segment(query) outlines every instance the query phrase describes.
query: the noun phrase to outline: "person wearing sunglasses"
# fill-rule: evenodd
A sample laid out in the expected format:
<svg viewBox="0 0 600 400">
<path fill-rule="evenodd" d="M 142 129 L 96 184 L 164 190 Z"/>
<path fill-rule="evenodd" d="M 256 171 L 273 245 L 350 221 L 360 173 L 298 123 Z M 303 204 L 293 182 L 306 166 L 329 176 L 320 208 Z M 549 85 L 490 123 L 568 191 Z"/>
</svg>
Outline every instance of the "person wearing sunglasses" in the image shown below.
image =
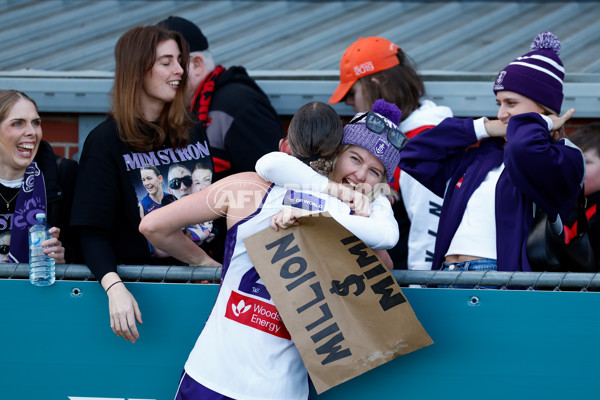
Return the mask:
<svg viewBox="0 0 600 400">
<path fill-rule="evenodd" d="M 393 217 L 390 201 L 398 196 L 387 184 L 395 169 L 400 157 L 400 151 L 406 144 L 408 139 L 397 128 L 401 113 L 398 107 L 381 99 L 377 100 L 369 112 L 359 113 L 343 128 L 343 137 L 341 146 L 333 157 L 332 168 L 318 174 L 299 159 L 280 152 L 269 153 L 257 161 L 256 169 L 261 177 L 276 184 L 289 187 L 310 187 L 317 191 L 326 193 L 345 201 L 353 198 L 347 191 L 357 191 L 368 199 L 370 204 L 365 213 L 360 210 L 361 204 L 348 203 L 356 215 L 335 216 L 338 221 L 351 231 L 357 230 L 356 224 L 365 225 L 372 221 L 382 229 L 373 231 L 375 237 L 364 236 L 363 240 L 370 245 L 389 268 L 393 268 L 393 263 L 385 250 L 394 246 L 398 240 L 397 224 Z M 271 226 L 275 229 L 284 229 L 297 223 L 296 217 L 306 214 L 296 209 L 285 209 L 273 217 Z M 389 225 L 394 225 L 395 236 L 389 236 L 385 234 Z M 369 217 L 367 221 L 355 216 L 364 216 Z"/>
<path fill-rule="evenodd" d="M 142 323 L 142 315 L 136 300 L 119 278 L 117 264 L 144 265 L 182 265 L 179 261 L 153 248 L 138 230 L 140 221 L 159 210 L 171 196 L 165 194 L 160 202 L 161 206 L 141 218 L 139 204 L 148 193 L 141 180 L 141 169 L 150 165 L 156 167 L 162 176 L 168 176 L 168 188 L 181 197 L 191 185 L 184 176 L 191 174 L 180 167 L 174 168 L 172 173 L 166 173 L 171 164 L 201 162 L 213 170 L 206 130 L 185 107 L 184 90 L 187 81 L 188 51 L 187 43 L 180 34 L 154 26 L 139 26 L 130 29 L 121 36 L 115 45 L 115 75 L 112 93 L 112 106 L 110 116 L 90 132 L 83 146 L 72 214 L 72 224 L 79 229 L 83 255 L 86 263 L 107 294 L 111 327 L 116 334 L 134 343 L 139 337 L 136 321 Z M 203 249 L 197 249 L 204 256 L 197 259 L 199 264 L 206 266 L 220 266 Z M 153 192 L 161 184 L 156 182 Z M 189 238 L 183 239 L 196 246 Z"/>
<path fill-rule="evenodd" d="M 355 112 L 365 112 L 370 110 L 377 99 L 383 99 L 398 106 L 402 112 L 399 130 L 410 138 L 437 125 L 444 119 L 453 116 L 452 111 L 447 107 L 438 105 L 427 98 L 423 80 L 408 56 L 399 46 L 387 39 L 380 37 L 367 37 L 358 39 L 345 50 L 340 60 L 340 83 L 329 100 L 331 104 L 343 102 L 353 107 Z M 434 251 L 435 236 L 430 233 L 437 231 L 442 200 L 409 175 L 396 170 L 390 186 L 402 196 L 393 204 L 394 216 L 398 222 L 401 234 L 398 244 L 388 252 L 393 260 L 396 269 L 415 269 L 422 270 L 431 269 L 430 254 Z"/>
<path fill-rule="evenodd" d="M 0 263 L 2 263 L 9 262 L 10 242 L 11 235 L 10 231 L 7 231 L 0 234 Z"/>
<path fill-rule="evenodd" d="M 305 400 L 309 398 L 309 384 L 307 372 L 300 357 L 280 318 L 274 319 L 274 330 L 266 329 L 254 318 L 236 317 L 237 305 L 250 304 L 276 313 L 276 308 L 248 255 L 244 239 L 269 227 L 272 216 L 284 208 L 288 201 L 299 198 L 305 189 L 296 190 L 293 197 L 290 189 L 264 181 L 255 173 L 247 172 L 226 177 L 199 191 L 151 213 L 142 220 L 140 229 L 152 243 L 186 262 L 193 263 L 197 253 L 196 248 L 180 240 L 183 227 L 224 216 L 228 227 L 228 251 L 218 296 L 209 318 L 186 362 L 175 399 L 179 400 L 194 399 L 284 399 Z M 325 103 L 313 102 L 302 107 L 292 118 L 287 140 L 282 140 L 279 145 L 304 161 L 297 161 L 309 170 L 318 175 L 307 163 L 321 171 L 331 169 L 331 159 L 338 152 L 342 138 L 342 123 L 334 109 Z M 391 217 L 391 210 L 388 202 L 389 218 L 380 224 L 357 223 L 353 233 L 370 245 L 382 242 L 382 237 L 389 237 L 389 244 L 393 246 L 398 236 L 397 226 Z M 329 210 L 334 207 L 344 208 L 347 216 L 351 210 L 337 199 L 322 193 L 312 192 L 307 194 L 305 206 Z M 384 135 L 368 132 L 367 136 L 374 138 L 369 147 L 376 148 L 380 138 L 387 149 L 381 156 L 386 165 L 395 166 L 400 153 L 388 143 Z M 366 131 L 364 123 L 359 122 L 343 133 L 349 143 L 360 139 Z M 384 163 L 375 158 L 373 168 L 381 175 L 386 176 Z M 368 218 L 353 216 L 359 222 Z M 367 239 L 364 234 L 374 239 L 375 243 Z"/>
<path fill-rule="evenodd" d="M 173 195 L 178 199 L 184 196 L 192 193 L 193 185 L 192 175 L 190 169 L 184 165 L 180 163 L 176 163 L 171 165 L 168 172 L 168 181 L 169 193 Z"/>
</svg>

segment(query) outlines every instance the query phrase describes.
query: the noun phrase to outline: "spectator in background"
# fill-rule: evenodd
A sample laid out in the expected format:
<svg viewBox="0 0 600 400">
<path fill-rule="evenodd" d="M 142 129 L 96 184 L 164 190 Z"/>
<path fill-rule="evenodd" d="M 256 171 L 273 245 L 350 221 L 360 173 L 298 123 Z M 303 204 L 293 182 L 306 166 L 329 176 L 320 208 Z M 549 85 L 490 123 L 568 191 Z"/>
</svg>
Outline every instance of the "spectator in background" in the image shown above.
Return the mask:
<svg viewBox="0 0 600 400">
<path fill-rule="evenodd" d="M 593 123 L 579 129 L 568 137 L 569 139 L 582 150 L 585 159 L 586 167 L 586 171 L 584 185 L 584 193 L 587 199 L 586 212 L 586 216 L 589 222 L 589 228 L 588 233 L 591 246 L 595 253 L 597 266 L 600 266 L 600 214 L 597 208 L 600 201 L 600 123 Z M 577 234 L 577 228 L 574 224 L 575 218 L 572 218 L 566 221 L 565 230 L 565 239 L 568 241 Z"/>
<path fill-rule="evenodd" d="M 231 174 L 247 171 L 254 171 L 255 162 L 264 154 L 278 150 L 279 140 L 283 138 L 283 128 L 279 117 L 267 96 L 241 65 L 226 68 L 221 65 L 217 65 L 209 49 L 209 42 L 198 26 L 186 19 L 176 16 L 171 16 L 157 24 L 161 27 L 178 32 L 182 35 L 189 45 L 188 82 L 185 87 L 185 105 L 195 113 L 206 128 L 214 164 L 213 182 Z M 205 248 L 215 260 L 222 262 L 224 255 L 226 226 L 225 219 L 214 220 L 213 232 L 215 237 Z"/>
<path fill-rule="evenodd" d="M 14 90 L 0 90 L 0 218 L 4 222 L 0 229 L 2 240 L 0 248 L 1 262 L 29 263 L 29 228 L 36 222 L 35 213 L 45 213 L 53 237 L 42 244 L 48 247 L 43 251 L 57 263 L 79 262 L 76 236 L 70 233 L 70 223 L 69 218 L 72 199 L 73 188 L 77 173 L 77 163 L 55 155 L 49 143 L 42 141 L 41 120 L 36 102 L 22 92 Z"/>
<path fill-rule="evenodd" d="M 283 131 L 280 119 L 270 102 L 267 96 L 241 66 L 224 67 L 216 64 L 209 49 L 209 42 L 200 29 L 193 22 L 177 16 L 171 16 L 157 24 L 161 27 L 178 32 L 183 36 L 189 45 L 188 83 L 185 88 L 185 103 L 198 117 L 206 127 L 215 167 L 214 181 L 230 174 L 247 171 L 254 171 L 255 162 L 263 155 L 269 152 L 278 150 L 279 140 L 283 138 Z"/>
<path fill-rule="evenodd" d="M 564 68 L 559 57 L 560 43 L 552 33 L 548 32 L 536 36 L 531 47 L 532 51 L 512 62 L 498 74 L 493 88 L 498 105 L 498 120 L 448 118 L 435 127 L 412 138 L 402 151 L 399 166 L 444 199 L 436 241 L 433 265 L 433 269 L 456 270 L 531 271 L 526 252 L 526 243 L 533 220 L 533 202 L 548 214 L 550 220 L 560 223 L 558 217 L 565 218 L 575 205 L 584 178 L 584 160 L 580 150 L 564 137 L 562 126 L 575 113 L 572 108 L 559 118 L 563 96 Z"/>
<path fill-rule="evenodd" d="M 355 112 L 365 112 L 370 110 L 376 100 L 381 98 L 388 102 L 396 104 L 402 112 L 402 120 L 398 128 L 410 138 L 436 125 L 446 118 L 452 116 L 452 112 L 448 107 L 438 106 L 430 100 L 425 99 L 425 89 L 423 81 L 402 49 L 390 41 L 380 37 L 359 38 L 344 52 L 340 64 L 340 83 L 330 99 L 330 104 L 344 101 L 353 108 Z M 402 173 L 397 168 L 390 186 L 401 194 L 401 201 L 395 202 L 393 206 L 395 218 L 399 224 L 400 239 L 397 245 L 388 251 L 396 269 L 409 269 L 426 270 L 431 269 L 431 263 L 442 204 L 442 199 L 427 189 L 408 174 Z"/>
<path fill-rule="evenodd" d="M 150 164 L 159 169 L 159 175 L 167 176 L 167 170 L 172 163 L 193 165 L 200 161 L 210 169 L 213 163 L 206 145 L 206 134 L 202 125 L 194 121 L 184 105 L 184 92 L 187 76 L 186 71 L 188 55 L 187 44 L 180 34 L 154 26 L 132 28 L 120 37 L 115 47 L 116 66 L 111 115 L 90 133 L 83 147 L 72 215 L 72 224 L 79 227 L 85 262 L 108 295 L 111 327 L 116 334 L 132 342 L 139 338 L 136 322 L 142 323 L 141 313 L 136 300 L 119 278 L 117 264 L 143 265 L 147 264 L 172 265 L 180 263 L 161 251 L 156 252 L 138 230 L 141 219 L 138 204 L 148 193 L 140 178 L 140 170 Z M 194 265 L 219 266 L 199 247 Z M 145 218 L 159 210 L 150 212 Z M 165 203 L 165 195 L 160 205 Z"/>
</svg>

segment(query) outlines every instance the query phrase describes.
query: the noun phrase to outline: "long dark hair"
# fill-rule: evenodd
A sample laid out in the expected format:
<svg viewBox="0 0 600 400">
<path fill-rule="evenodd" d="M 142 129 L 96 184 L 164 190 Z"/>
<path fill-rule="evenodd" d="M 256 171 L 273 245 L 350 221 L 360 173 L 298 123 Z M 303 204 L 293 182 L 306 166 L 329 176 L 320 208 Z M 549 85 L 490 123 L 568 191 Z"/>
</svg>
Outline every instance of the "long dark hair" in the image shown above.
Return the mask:
<svg viewBox="0 0 600 400">
<path fill-rule="evenodd" d="M 341 120 L 337 113 L 330 105 L 320 102 L 310 102 L 301 107 L 294 115 L 289 125 L 287 138 L 290 146 L 290 150 L 291 154 L 308 164 L 319 173 L 325 175 L 329 174 L 333 166 L 333 159 L 340 147 L 343 135 L 343 128 Z"/>
<path fill-rule="evenodd" d="M 160 146 L 169 138 L 172 146 L 183 147 L 189 144 L 189 131 L 192 121 L 184 105 L 184 91 L 187 80 L 187 71 L 189 56 L 189 51 L 187 43 L 179 33 L 166 30 L 156 26 L 145 26 L 143 27 L 134 27 L 121 36 L 115 47 L 115 57 L 116 65 L 113 91 L 112 114 L 117 123 L 120 138 L 131 147 L 140 151 L 147 151 Z M 156 52 L 158 44 L 171 38 L 178 44 L 181 54 L 180 64 L 184 70 L 175 98 L 171 103 L 166 104 L 162 111 L 158 121 L 149 121 L 142 116 L 140 102 L 140 94 L 143 89 L 144 77 L 152 68 L 156 60 Z"/>
</svg>

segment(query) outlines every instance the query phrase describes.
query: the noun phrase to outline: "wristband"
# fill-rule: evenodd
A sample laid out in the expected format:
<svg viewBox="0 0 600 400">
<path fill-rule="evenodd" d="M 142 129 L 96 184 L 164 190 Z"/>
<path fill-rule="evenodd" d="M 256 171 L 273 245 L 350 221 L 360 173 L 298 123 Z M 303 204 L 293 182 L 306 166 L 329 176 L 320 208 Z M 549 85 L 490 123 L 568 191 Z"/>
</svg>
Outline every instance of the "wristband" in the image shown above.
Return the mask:
<svg viewBox="0 0 600 400">
<path fill-rule="evenodd" d="M 111 284 L 105 291 L 107 294 L 109 290 L 115 285 L 119 283 L 124 283 L 120 280 L 118 281 L 117 281 Z"/>
</svg>

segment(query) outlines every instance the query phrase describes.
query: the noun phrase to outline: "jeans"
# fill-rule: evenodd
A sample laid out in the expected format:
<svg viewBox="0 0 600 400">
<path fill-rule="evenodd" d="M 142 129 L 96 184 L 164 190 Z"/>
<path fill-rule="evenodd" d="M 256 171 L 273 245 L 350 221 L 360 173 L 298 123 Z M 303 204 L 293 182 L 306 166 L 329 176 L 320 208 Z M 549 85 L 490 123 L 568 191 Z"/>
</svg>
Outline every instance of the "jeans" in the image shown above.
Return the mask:
<svg viewBox="0 0 600 400">
<path fill-rule="evenodd" d="M 440 270 L 443 271 L 497 271 L 497 262 L 495 259 L 483 258 L 457 263 L 451 263 L 443 262 Z M 479 286 L 479 288 L 484 289 L 497 289 L 497 286 Z M 460 286 L 452 285 L 452 287 L 457 288 L 472 288 L 472 286 Z M 448 285 L 438 285 L 439 288 L 448 288 Z"/>
<path fill-rule="evenodd" d="M 449 271 L 478 271 L 497 270 L 497 263 L 495 259 L 483 258 L 457 263 L 451 263 L 443 262 L 440 270 Z"/>
</svg>

